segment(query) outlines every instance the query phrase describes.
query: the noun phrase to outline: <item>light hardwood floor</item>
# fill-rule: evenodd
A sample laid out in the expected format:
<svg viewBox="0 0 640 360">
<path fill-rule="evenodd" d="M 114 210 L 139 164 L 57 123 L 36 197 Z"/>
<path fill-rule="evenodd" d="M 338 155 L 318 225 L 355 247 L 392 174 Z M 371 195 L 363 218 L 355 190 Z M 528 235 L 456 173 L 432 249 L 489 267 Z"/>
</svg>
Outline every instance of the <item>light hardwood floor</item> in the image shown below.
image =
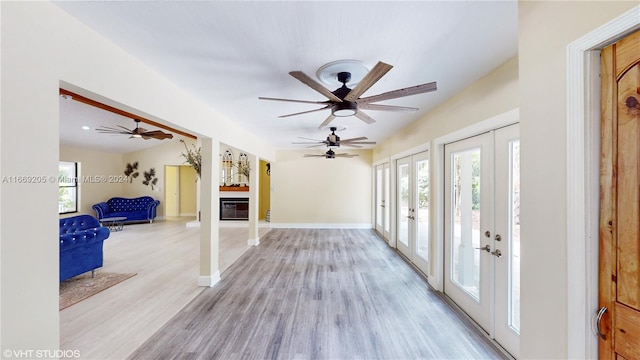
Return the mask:
<svg viewBox="0 0 640 360">
<path fill-rule="evenodd" d="M 485 337 L 447 304 L 439 294 L 431 290 L 423 279 L 371 230 L 272 229 L 262 240 L 259 246 L 251 248 L 227 270 L 219 284 L 202 292 L 132 355 L 132 359 L 494 359 L 504 358 Z"/>
<path fill-rule="evenodd" d="M 104 266 L 97 271 L 137 273 L 137 275 L 72 306 L 60 311 L 60 348 L 66 350 L 79 350 L 82 359 L 125 359 L 204 289 L 197 286 L 199 263 L 200 228 L 188 228 L 184 225 L 193 218 L 173 218 L 165 221 L 157 221 L 152 224 L 147 223 L 126 225 L 122 232 L 112 232 L 104 244 Z M 219 231 L 220 237 L 219 269 L 224 277 L 224 271 L 247 250 L 248 231 L 246 227 L 221 227 Z M 261 237 L 268 231 L 268 227 L 261 227 L 259 233 Z"/>
</svg>

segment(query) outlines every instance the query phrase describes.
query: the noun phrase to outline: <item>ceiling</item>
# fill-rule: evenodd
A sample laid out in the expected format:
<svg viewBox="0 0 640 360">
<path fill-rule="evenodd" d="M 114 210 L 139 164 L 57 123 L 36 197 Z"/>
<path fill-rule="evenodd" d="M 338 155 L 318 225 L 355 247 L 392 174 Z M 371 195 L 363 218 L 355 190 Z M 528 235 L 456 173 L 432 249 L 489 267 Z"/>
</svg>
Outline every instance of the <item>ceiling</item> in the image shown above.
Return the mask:
<svg viewBox="0 0 640 360">
<path fill-rule="evenodd" d="M 361 60 L 369 69 L 380 60 L 395 67 L 364 93 L 363 97 L 435 81 L 438 85 L 438 91 L 379 102 L 383 104 L 420 108 L 415 113 L 365 110 L 377 122 L 368 125 L 355 117 L 336 118 L 331 125 L 346 129 L 339 134 L 344 138 L 364 136 L 379 142 L 419 118 L 504 62 L 517 54 L 517 1 L 340 1 L 197 1 L 193 2 L 155 1 L 72 1 L 54 2 L 60 7 L 140 60 L 247 130 L 260 136 L 277 148 L 304 148 L 293 144 L 300 137 L 322 140 L 330 131 L 317 128 L 329 114 L 329 110 L 285 118 L 277 116 L 315 109 L 320 105 L 261 100 L 258 96 L 318 101 L 325 101 L 324 97 L 288 74 L 292 70 L 300 70 L 316 80 L 316 70 L 330 62 L 343 59 Z M 153 145 L 157 140 L 122 139 L 116 143 L 112 135 L 71 137 L 71 129 L 89 121 L 107 126 L 112 119 L 102 111 L 81 109 L 88 106 L 72 102 L 61 107 L 61 142 L 74 141 L 76 146 L 89 145 L 120 152 L 127 146 Z M 120 118 L 123 126 L 134 128 L 133 121 Z"/>
</svg>

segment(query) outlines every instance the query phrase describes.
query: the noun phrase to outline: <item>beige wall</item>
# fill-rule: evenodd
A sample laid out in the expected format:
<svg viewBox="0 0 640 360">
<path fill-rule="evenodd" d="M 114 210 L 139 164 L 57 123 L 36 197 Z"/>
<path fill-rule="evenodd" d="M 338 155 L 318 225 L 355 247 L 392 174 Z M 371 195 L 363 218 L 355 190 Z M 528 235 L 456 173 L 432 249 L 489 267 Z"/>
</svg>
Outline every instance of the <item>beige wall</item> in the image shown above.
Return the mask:
<svg viewBox="0 0 640 360">
<path fill-rule="evenodd" d="M 392 156 L 450 133 L 454 131 L 518 107 L 518 58 L 512 58 L 435 109 L 427 114 L 422 118 L 401 130 L 374 148 L 374 162 L 385 160 Z"/>
<path fill-rule="evenodd" d="M 532 359 L 558 359 L 567 357 L 567 284 L 572 279 L 567 279 L 566 172 L 566 90 L 566 67 L 567 45 L 633 7 L 638 5 L 637 1 L 622 2 L 612 1 L 590 1 L 544 2 L 520 1 L 519 6 L 519 83 L 521 128 L 521 205 L 522 266 L 521 279 L 522 312 L 521 327 L 521 357 Z"/>
<path fill-rule="evenodd" d="M 78 209 L 78 213 L 74 213 L 61 215 L 61 217 L 66 217 L 84 214 L 96 215 L 92 208 L 92 205 L 106 200 L 114 196 L 121 196 L 123 184 L 119 182 L 120 176 L 122 173 L 122 154 L 99 151 L 83 148 L 79 148 L 60 146 L 59 157 L 61 161 L 80 162 L 80 179 L 90 176 L 93 179 L 97 177 L 105 178 L 106 182 L 84 182 L 80 180 L 78 183 L 80 198 Z M 113 179 L 118 181 L 109 181 Z"/>
<path fill-rule="evenodd" d="M 123 155 L 121 168 L 120 172 L 123 172 L 125 167 L 128 163 L 138 162 L 138 170 L 139 176 L 130 183 L 123 184 L 121 196 L 129 198 L 144 196 L 150 196 L 157 200 L 161 203 L 157 210 L 157 215 L 159 219 L 165 218 L 165 165 L 180 165 L 184 164 L 184 159 L 180 154 L 185 152 L 184 145 L 176 138 L 169 140 L 164 140 L 156 146 L 142 150 L 125 154 Z M 143 184 L 145 172 L 150 172 L 151 168 L 155 169 L 155 176 L 158 180 L 155 186 Z M 191 146 L 192 140 L 187 140 L 187 145 Z"/>
<path fill-rule="evenodd" d="M 260 201 L 259 204 L 259 220 L 265 220 L 267 211 L 270 210 L 271 204 L 270 196 L 271 190 L 271 177 L 266 173 L 267 169 L 267 162 L 261 160 L 260 163 L 259 187 L 260 185 L 259 196 Z"/>
<path fill-rule="evenodd" d="M 271 222 L 275 224 L 296 224 L 300 226 L 307 224 L 350 224 L 371 227 L 371 208 L 372 204 L 371 193 L 372 172 L 371 167 L 371 150 L 338 149 L 337 153 L 347 152 L 360 155 L 358 157 L 329 159 L 319 158 L 303 158 L 303 154 L 310 151 L 276 151 L 276 162 L 271 165 Z"/>
<path fill-rule="evenodd" d="M 179 166 L 179 212 L 180 216 L 195 216 L 197 212 L 197 174 L 192 166 Z"/>
</svg>

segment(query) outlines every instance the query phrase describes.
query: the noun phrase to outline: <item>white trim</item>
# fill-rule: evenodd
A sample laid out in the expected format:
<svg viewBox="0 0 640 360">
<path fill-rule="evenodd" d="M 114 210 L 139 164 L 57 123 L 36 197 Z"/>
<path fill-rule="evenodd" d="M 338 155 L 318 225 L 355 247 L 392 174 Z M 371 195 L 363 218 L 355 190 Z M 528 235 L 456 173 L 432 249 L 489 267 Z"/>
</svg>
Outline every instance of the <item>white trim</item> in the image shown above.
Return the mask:
<svg viewBox="0 0 640 360">
<path fill-rule="evenodd" d="M 250 246 L 258 246 L 260 244 L 260 240 L 259 237 L 254 238 L 256 239 L 248 239 L 247 245 Z"/>
<path fill-rule="evenodd" d="M 370 223 L 272 223 L 272 228 L 283 228 L 306 229 L 373 229 L 372 224 Z"/>
<path fill-rule="evenodd" d="M 220 273 L 221 272 L 217 271 L 210 276 L 199 276 L 198 279 L 198 286 L 201 287 L 212 287 L 220 281 Z"/>
<path fill-rule="evenodd" d="M 519 108 L 515 108 L 485 120 L 473 124 L 433 140 L 433 151 L 430 158 L 432 173 L 436 176 L 432 177 L 434 186 L 433 207 L 435 210 L 435 217 L 433 229 L 433 237 L 435 244 L 435 250 L 430 259 L 434 265 L 430 268 L 435 269 L 433 274 L 427 274 L 429 284 L 435 289 L 443 292 L 444 274 L 443 268 L 444 264 L 444 148 L 445 144 L 460 140 L 519 122 Z"/>
<path fill-rule="evenodd" d="M 597 338 L 592 330 L 591 318 L 597 309 L 598 288 L 598 217 L 599 195 L 598 184 L 593 182 L 599 182 L 599 78 L 599 63 L 596 55 L 601 48 L 616 41 L 640 26 L 640 6 L 636 6 L 618 17 L 578 39 L 567 46 L 567 117 L 566 121 L 567 131 L 567 250 L 567 340 L 568 358 L 597 358 Z"/>
<path fill-rule="evenodd" d="M 196 220 L 192 220 L 194 221 L 187 222 L 186 225 L 187 228 L 200 228 L 201 224 L 200 221 Z"/>
<path fill-rule="evenodd" d="M 395 154 L 390 157 L 391 162 L 392 161 L 412 155 L 430 150 L 430 142 L 426 142 L 426 143 L 421 144 L 412 148 L 405 150 L 399 153 Z"/>
</svg>

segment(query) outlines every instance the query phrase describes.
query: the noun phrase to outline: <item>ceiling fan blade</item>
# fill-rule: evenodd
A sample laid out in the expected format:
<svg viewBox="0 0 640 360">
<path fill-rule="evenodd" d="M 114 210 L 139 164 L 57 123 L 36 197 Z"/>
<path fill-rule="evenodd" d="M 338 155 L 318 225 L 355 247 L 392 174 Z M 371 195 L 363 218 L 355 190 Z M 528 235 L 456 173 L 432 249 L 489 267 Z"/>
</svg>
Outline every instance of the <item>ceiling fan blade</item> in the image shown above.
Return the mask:
<svg viewBox="0 0 640 360">
<path fill-rule="evenodd" d="M 324 154 L 320 155 L 312 154 L 304 154 L 303 157 L 326 157 L 326 155 Z"/>
<path fill-rule="evenodd" d="M 357 156 L 360 156 L 357 154 L 348 154 L 344 153 L 346 154 L 335 154 L 335 157 L 344 157 L 349 158 Z"/>
<path fill-rule="evenodd" d="M 375 122 L 375 120 L 363 112 L 358 110 L 355 115 L 358 118 L 368 124 L 371 124 Z"/>
<path fill-rule="evenodd" d="M 324 122 L 319 125 L 319 129 L 323 129 L 321 128 L 325 127 L 335 119 L 335 116 L 332 114 L 330 114 Z"/>
<path fill-rule="evenodd" d="M 95 130 L 101 133 L 112 134 L 121 134 L 130 135 L 131 133 L 132 132 L 127 132 L 120 130 L 116 129 L 112 129 L 102 128 L 103 129 L 98 128 Z"/>
<path fill-rule="evenodd" d="M 362 104 L 358 104 L 358 108 L 362 109 L 371 110 L 395 111 L 415 111 L 419 110 L 418 108 L 410 107 L 396 106 L 388 105 L 374 104 L 368 103 L 364 103 Z"/>
<path fill-rule="evenodd" d="M 139 134 L 144 138 L 151 138 L 160 140 L 173 138 L 173 135 L 169 133 L 165 133 L 159 130 L 154 131 L 146 132 Z"/>
<path fill-rule="evenodd" d="M 307 146 L 307 148 L 312 148 L 316 147 L 325 146 L 325 144 L 317 144 L 315 145 Z"/>
<path fill-rule="evenodd" d="M 362 148 L 362 146 L 352 143 L 350 143 L 342 144 L 341 142 L 341 146 L 347 147 Z"/>
<path fill-rule="evenodd" d="M 363 136 L 361 137 L 352 138 L 346 139 L 341 139 L 340 141 L 341 143 L 346 142 L 354 141 L 367 140 L 368 138 Z"/>
<path fill-rule="evenodd" d="M 265 100 L 281 101 L 290 102 L 302 103 L 317 104 L 324 104 L 328 102 L 326 101 L 312 101 L 302 100 L 288 99 L 280 98 L 262 97 L 258 97 L 258 99 Z"/>
<path fill-rule="evenodd" d="M 318 141 L 314 142 L 293 142 L 290 144 L 303 145 L 316 144 L 320 144 L 320 145 L 324 144 L 324 142 Z"/>
<path fill-rule="evenodd" d="M 323 95 L 332 101 L 337 102 L 342 102 L 342 100 L 335 95 L 330 91 L 307 75 L 301 71 L 290 71 L 289 74 L 306 85 Z"/>
<path fill-rule="evenodd" d="M 321 140 L 309 138 L 303 137 L 297 137 L 300 139 L 312 141 L 318 142 L 322 142 L 326 140 Z"/>
<path fill-rule="evenodd" d="M 355 88 L 350 91 L 344 99 L 348 101 L 356 101 L 359 97 L 384 76 L 387 72 L 393 68 L 393 66 L 379 61 L 362 79 Z"/>
<path fill-rule="evenodd" d="M 125 127 L 120 125 L 115 125 L 118 126 L 120 128 L 125 130 L 129 132 L 130 133 L 132 133 L 136 130 L 134 129 L 129 129 Z"/>
<path fill-rule="evenodd" d="M 351 145 L 349 144 L 364 145 L 369 145 L 376 144 L 376 142 L 372 141 L 367 142 L 363 142 L 357 141 L 359 142 L 349 142 L 345 144 Z"/>
<path fill-rule="evenodd" d="M 328 106 L 321 108 L 312 110 L 295 113 L 284 115 L 279 116 L 279 118 L 283 118 L 293 116 L 309 113 L 325 110 L 331 107 L 329 106 Z"/>
<path fill-rule="evenodd" d="M 407 88 L 400 89 L 376 95 L 370 97 L 362 98 L 358 100 L 358 106 L 365 104 L 402 97 L 424 93 L 438 90 L 436 81 Z"/>
</svg>

